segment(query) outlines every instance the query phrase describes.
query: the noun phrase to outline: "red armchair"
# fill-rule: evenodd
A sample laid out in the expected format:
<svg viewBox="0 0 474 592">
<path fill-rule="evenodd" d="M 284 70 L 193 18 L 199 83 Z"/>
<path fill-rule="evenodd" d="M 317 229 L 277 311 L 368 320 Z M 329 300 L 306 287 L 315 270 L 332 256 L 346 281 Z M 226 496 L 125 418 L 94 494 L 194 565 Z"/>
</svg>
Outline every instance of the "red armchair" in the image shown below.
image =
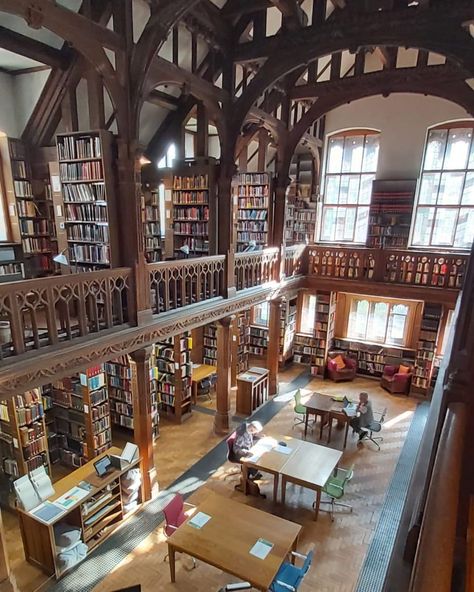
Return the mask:
<svg viewBox="0 0 474 592">
<path fill-rule="evenodd" d="M 335 352 L 330 354 L 327 363 L 328 378 L 336 382 L 343 381 L 350 381 L 355 378 L 357 370 L 357 364 L 356 360 L 339 353 Z M 338 356 L 339 354 L 344 361 L 345 367 L 343 368 L 339 368 L 334 358 Z"/>
<path fill-rule="evenodd" d="M 386 365 L 384 369 L 380 384 L 382 388 L 393 394 L 409 394 L 412 376 L 412 366 L 407 366 L 410 372 L 401 373 L 399 370 L 400 366 Z"/>
</svg>

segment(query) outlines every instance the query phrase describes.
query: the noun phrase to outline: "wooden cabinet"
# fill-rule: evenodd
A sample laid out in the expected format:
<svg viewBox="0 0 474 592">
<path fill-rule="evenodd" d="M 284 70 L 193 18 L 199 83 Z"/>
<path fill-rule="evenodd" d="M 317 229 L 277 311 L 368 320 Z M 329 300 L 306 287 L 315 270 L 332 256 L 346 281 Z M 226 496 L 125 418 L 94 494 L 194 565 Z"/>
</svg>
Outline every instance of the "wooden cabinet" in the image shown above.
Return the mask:
<svg viewBox="0 0 474 592">
<path fill-rule="evenodd" d="M 237 389 L 236 410 L 237 414 L 248 416 L 255 410 L 268 400 L 268 370 L 256 367 L 250 367 L 247 371 L 242 373 L 237 376 Z"/>
</svg>

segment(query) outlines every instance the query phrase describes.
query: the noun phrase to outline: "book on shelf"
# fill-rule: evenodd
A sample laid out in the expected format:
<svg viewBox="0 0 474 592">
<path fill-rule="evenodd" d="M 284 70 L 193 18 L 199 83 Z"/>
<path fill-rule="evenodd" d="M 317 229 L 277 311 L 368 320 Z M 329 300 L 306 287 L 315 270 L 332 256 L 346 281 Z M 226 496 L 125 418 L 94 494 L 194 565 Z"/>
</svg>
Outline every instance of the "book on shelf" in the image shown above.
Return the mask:
<svg viewBox="0 0 474 592">
<path fill-rule="evenodd" d="M 268 244 L 269 223 L 271 219 L 270 210 L 270 198 L 271 194 L 270 185 L 270 177 L 268 173 L 240 173 L 233 178 L 232 185 L 233 196 L 237 202 L 237 250 L 242 251 L 248 246 L 249 241 L 255 242 L 258 247 L 261 248 Z"/>
</svg>

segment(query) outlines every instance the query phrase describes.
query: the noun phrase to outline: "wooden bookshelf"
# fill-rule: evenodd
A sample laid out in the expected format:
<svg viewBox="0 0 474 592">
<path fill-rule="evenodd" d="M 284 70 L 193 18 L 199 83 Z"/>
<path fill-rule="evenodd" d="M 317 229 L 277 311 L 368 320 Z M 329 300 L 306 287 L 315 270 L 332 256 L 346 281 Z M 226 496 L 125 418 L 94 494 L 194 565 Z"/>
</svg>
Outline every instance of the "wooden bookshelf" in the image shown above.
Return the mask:
<svg viewBox="0 0 474 592">
<path fill-rule="evenodd" d="M 148 263 L 153 263 L 163 260 L 162 251 L 162 242 L 160 220 L 159 188 L 146 186 L 143 188 L 144 206 L 144 229 L 145 251 L 145 256 Z"/>
<path fill-rule="evenodd" d="M 292 244 L 304 243 L 308 244 L 314 242 L 316 219 L 316 204 L 311 204 L 308 202 L 298 198 L 294 203 L 294 214 Z"/>
<path fill-rule="evenodd" d="M 157 402 L 160 412 L 164 417 L 180 423 L 191 416 L 191 377 L 192 367 L 190 355 L 192 346 L 192 341 L 189 332 L 157 343 L 153 346 L 151 378 L 156 382 L 154 389 L 157 394 Z"/>
<path fill-rule="evenodd" d="M 217 327 L 216 323 L 210 323 L 203 328 L 203 350 L 202 363 L 207 365 L 216 366 L 217 364 Z"/>
<path fill-rule="evenodd" d="M 21 245 L 13 243 L 9 244 L 3 243 L 0 246 L 0 283 L 2 283 L 24 279 L 25 277 L 25 270 L 22 250 Z"/>
<path fill-rule="evenodd" d="M 268 328 L 257 325 L 250 325 L 249 348 L 249 353 L 254 356 L 261 356 L 263 357 L 267 355 L 268 339 Z"/>
<path fill-rule="evenodd" d="M 431 382 L 435 364 L 436 355 L 438 344 L 438 337 L 441 323 L 442 313 L 442 309 L 441 305 L 425 303 L 422 317 L 417 350 L 411 387 L 411 392 L 425 396 L 429 396 L 431 389 Z"/>
<path fill-rule="evenodd" d="M 316 355 L 316 349 L 317 341 L 315 337 L 311 335 L 307 335 L 296 333 L 294 340 L 293 361 L 296 363 L 311 366 L 313 365 L 313 361 Z"/>
<path fill-rule="evenodd" d="M 293 359 L 294 349 L 294 342 L 296 331 L 297 309 L 297 297 L 287 299 L 283 299 L 280 308 L 280 328 L 279 365 L 282 367 Z"/>
<path fill-rule="evenodd" d="M 290 245 L 294 244 L 294 228 L 295 212 L 295 208 L 294 204 L 287 201 L 286 205 L 285 218 L 285 244 L 289 246 Z"/>
<path fill-rule="evenodd" d="M 64 212 L 64 229 L 58 219 L 57 229 L 58 239 L 60 234 L 64 235 L 68 247 L 69 261 L 73 267 L 79 271 L 89 271 L 119 266 L 120 262 L 117 227 L 117 216 L 115 199 L 114 150 L 114 136 L 109 132 L 100 130 L 96 131 L 59 134 L 56 139 Z"/>
<path fill-rule="evenodd" d="M 216 254 L 217 243 L 216 228 L 216 167 L 214 159 L 206 159 L 186 160 L 177 165 L 173 179 L 172 201 L 173 205 L 173 244 L 174 256 L 178 258 L 186 257 L 180 250 L 182 246 L 189 246 L 189 257 L 203 256 Z"/>
<path fill-rule="evenodd" d="M 250 330 L 250 311 L 245 311 L 237 314 L 237 361 L 236 372 L 239 373 L 248 369 L 249 365 Z"/>
<path fill-rule="evenodd" d="M 335 325 L 336 303 L 337 297 L 336 292 L 324 293 L 318 291 L 317 296 L 314 333 L 316 350 L 311 369 L 313 375 L 317 375 L 324 377 L 328 354 L 334 335 Z"/>
<path fill-rule="evenodd" d="M 233 177 L 232 186 L 233 195 L 237 202 L 237 251 L 244 251 L 250 241 L 255 241 L 257 248 L 261 249 L 268 245 L 268 239 L 270 231 L 271 217 L 271 190 L 270 177 L 268 173 L 247 173 L 243 172 Z"/>
<path fill-rule="evenodd" d="M 374 248 L 395 249 L 407 249 L 413 208 L 416 185 L 416 180 L 374 180 L 372 187 L 372 194 L 369 215 L 369 222 L 366 247 Z"/>
<path fill-rule="evenodd" d="M 0 485 L 2 504 L 6 507 L 14 507 L 14 497 L 12 493 L 12 481 L 43 465 L 51 475 L 43 402 L 40 388 L 36 388 L 5 401 L 0 401 L 0 448 L 2 477 Z"/>
</svg>

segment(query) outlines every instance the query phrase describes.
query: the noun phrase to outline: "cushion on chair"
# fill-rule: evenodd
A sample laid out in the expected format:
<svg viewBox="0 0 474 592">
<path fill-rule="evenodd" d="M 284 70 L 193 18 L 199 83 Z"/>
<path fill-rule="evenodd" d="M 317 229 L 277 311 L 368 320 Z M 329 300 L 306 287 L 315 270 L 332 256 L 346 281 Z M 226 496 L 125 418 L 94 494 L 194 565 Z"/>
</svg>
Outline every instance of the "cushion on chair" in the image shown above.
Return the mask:
<svg viewBox="0 0 474 592">
<path fill-rule="evenodd" d="M 394 375 L 397 371 L 397 367 L 392 365 L 386 365 L 384 368 L 383 372 L 383 376 L 385 377 L 389 377 Z"/>
<path fill-rule="evenodd" d="M 373 432 L 380 432 L 382 428 L 382 426 L 380 422 L 373 422 L 368 426 L 367 426 L 370 431 Z"/>
<path fill-rule="evenodd" d="M 340 354 L 339 354 L 332 359 L 332 362 L 336 365 L 338 370 L 342 370 L 342 369 L 346 368 L 346 364 L 344 360 Z"/>
<path fill-rule="evenodd" d="M 411 368 L 402 364 L 400 364 L 398 371 L 399 374 L 408 374 L 411 372 Z"/>
</svg>

